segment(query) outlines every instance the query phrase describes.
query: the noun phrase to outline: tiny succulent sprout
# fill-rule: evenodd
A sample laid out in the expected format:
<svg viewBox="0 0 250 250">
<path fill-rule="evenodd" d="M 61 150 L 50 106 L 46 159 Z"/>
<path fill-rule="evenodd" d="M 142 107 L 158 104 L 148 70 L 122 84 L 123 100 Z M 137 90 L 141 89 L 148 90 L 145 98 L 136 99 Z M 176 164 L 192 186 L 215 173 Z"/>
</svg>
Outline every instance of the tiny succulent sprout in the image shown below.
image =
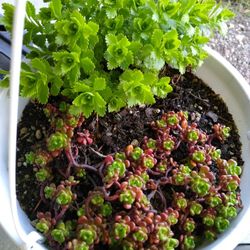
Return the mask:
<svg viewBox="0 0 250 250">
<path fill-rule="evenodd" d="M 197 202 L 192 202 L 191 206 L 190 207 L 190 213 L 192 216 L 197 215 L 198 215 L 202 212 L 203 208 L 202 205 Z"/>
<path fill-rule="evenodd" d="M 157 170 L 157 171 L 165 173 L 165 172 L 167 168 L 167 161 L 165 160 L 161 161 L 157 164 L 156 168 Z"/>
<path fill-rule="evenodd" d="M 143 153 L 143 150 L 139 147 L 135 147 L 131 153 L 131 158 L 136 161 L 139 160 Z"/>
<path fill-rule="evenodd" d="M 47 107 L 46 106 L 43 110 L 44 113 L 47 118 L 50 118 L 51 116 L 51 110 Z"/>
<path fill-rule="evenodd" d="M 218 124 L 215 124 L 213 127 L 214 133 L 215 131 L 215 136 L 221 141 L 223 141 L 227 139 L 230 135 L 230 129 L 231 131 L 230 127 L 226 127 L 225 125 Z"/>
<path fill-rule="evenodd" d="M 47 180 L 51 177 L 51 174 L 48 168 L 42 167 L 44 168 L 39 169 L 36 173 L 35 175 L 37 180 L 37 181 L 42 182 L 46 181 Z"/>
<path fill-rule="evenodd" d="M 237 209 L 235 207 L 231 206 L 222 206 L 222 207 L 218 209 L 219 213 L 222 217 L 227 219 L 231 219 L 237 216 Z"/>
<path fill-rule="evenodd" d="M 236 180 L 232 180 L 230 181 L 229 182 L 227 188 L 227 190 L 231 192 L 236 190 L 238 188 L 238 184 Z"/>
<path fill-rule="evenodd" d="M 183 246 L 185 250 L 191 250 L 195 248 L 195 241 L 194 236 L 190 235 L 191 236 L 185 235 L 183 241 Z"/>
<path fill-rule="evenodd" d="M 65 241 L 65 237 L 64 232 L 62 229 L 54 229 L 51 231 L 51 235 L 52 239 L 60 244 L 61 244 Z"/>
<path fill-rule="evenodd" d="M 142 208 L 148 208 L 150 206 L 150 202 L 147 197 L 146 195 L 142 195 L 141 199 L 140 200 L 140 204 Z"/>
<path fill-rule="evenodd" d="M 105 217 L 110 216 L 112 213 L 112 207 L 110 203 L 106 203 L 102 205 L 101 208 L 101 214 Z"/>
<path fill-rule="evenodd" d="M 92 135 L 90 134 L 89 130 L 85 129 L 84 128 L 83 132 L 77 132 L 77 142 L 80 144 L 85 145 L 89 145 L 93 143 Z"/>
<path fill-rule="evenodd" d="M 62 129 L 64 125 L 64 122 L 62 118 L 58 118 L 56 121 L 56 129 Z"/>
<path fill-rule="evenodd" d="M 70 242 L 70 246 L 67 248 L 71 250 L 71 249 L 74 250 L 89 250 L 89 247 L 86 243 L 86 242 L 78 240 L 74 239 L 76 240 L 71 241 L 73 242 L 73 246 L 71 245 L 72 243 Z"/>
<path fill-rule="evenodd" d="M 59 221 L 56 226 L 56 229 L 61 230 L 63 233 L 65 237 L 65 238 L 69 236 L 70 232 L 71 231 L 72 231 L 74 223 L 72 222 L 74 221 L 67 221 L 64 223 L 63 221 Z"/>
<path fill-rule="evenodd" d="M 220 179 L 220 184 L 222 187 L 222 189 L 227 191 L 234 192 L 238 187 L 240 182 L 240 178 L 236 175 L 222 175 Z"/>
<path fill-rule="evenodd" d="M 185 165 L 181 165 L 180 168 L 179 167 L 181 173 L 188 175 L 191 173 L 191 170 L 189 166 Z"/>
<path fill-rule="evenodd" d="M 46 186 L 44 189 L 44 194 L 46 199 L 52 199 L 56 191 L 56 187 L 55 184 L 51 184 L 50 186 Z"/>
<path fill-rule="evenodd" d="M 187 206 L 187 200 L 183 197 L 179 197 L 181 198 L 177 198 L 176 204 L 179 209 L 184 210 Z"/>
<path fill-rule="evenodd" d="M 218 196 L 209 196 L 207 200 L 207 202 L 209 205 L 209 206 L 213 208 L 218 206 L 222 203 L 222 199 Z"/>
<path fill-rule="evenodd" d="M 167 221 L 170 225 L 174 225 L 178 223 L 178 219 L 179 215 L 177 211 L 173 211 L 175 212 L 171 212 L 168 214 Z"/>
<path fill-rule="evenodd" d="M 204 234 L 206 240 L 210 242 L 214 241 L 216 238 L 216 233 L 214 231 L 210 230 L 206 230 Z"/>
<path fill-rule="evenodd" d="M 198 163 L 202 163 L 205 162 L 206 159 L 206 155 L 204 151 L 202 150 L 197 150 L 198 151 L 194 151 L 192 154 L 192 160 Z"/>
<path fill-rule="evenodd" d="M 132 236 L 135 241 L 141 242 L 145 242 L 148 238 L 147 229 L 143 227 L 139 228 L 136 232 L 134 232 Z"/>
<path fill-rule="evenodd" d="M 66 102 L 63 101 L 59 103 L 59 111 L 64 112 L 62 113 L 66 112 L 68 107 L 66 106 L 68 106 Z"/>
<path fill-rule="evenodd" d="M 108 166 L 107 170 L 106 177 L 108 180 L 117 176 L 120 177 L 124 176 L 126 170 L 126 166 L 125 166 L 124 162 L 123 162 L 120 160 L 114 160 L 112 164 Z"/>
<path fill-rule="evenodd" d="M 174 184 L 179 185 L 184 185 L 185 181 L 185 175 L 182 173 L 181 172 L 177 172 L 177 173 L 172 176 L 172 177 Z"/>
<path fill-rule="evenodd" d="M 69 187 L 67 187 L 62 189 L 61 189 L 56 196 L 56 200 L 57 204 L 62 205 L 67 205 L 71 203 L 73 198 L 73 195 Z"/>
<path fill-rule="evenodd" d="M 78 123 L 78 119 L 77 118 L 73 116 L 69 116 L 68 118 L 67 116 L 66 123 L 67 125 L 74 128 L 75 127 L 76 127 Z"/>
<path fill-rule="evenodd" d="M 146 155 L 145 154 L 142 158 L 143 167 L 148 168 L 153 168 L 155 164 L 155 160 L 152 156 Z"/>
<path fill-rule="evenodd" d="M 143 172 L 140 176 L 143 180 L 145 183 L 149 180 L 149 175 L 145 172 Z"/>
<path fill-rule="evenodd" d="M 165 225 L 167 226 L 162 226 L 164 225 L 160 226 L 159 225 L 157 232 L 157 237 L 160 241 L 165 242 L 169 240 L 169 239 L 172 235 L 173 234 L 169 226 Z"/>
<path fill-rule="evenodd" d="M 161 120 L 157 120 L 156 123 L 157 127 L 160 129 L 166 128 L 167 124 L 165 120 L 163 119 L 159 119 Z"/>
<path fill-rule="evenodd" d="M 226 199 L 226 204 L 229 206 L 234 206 L 238 204 L 237 196 L 235 192 L 229 192 L 231 193 L 227 193 L 225 197 Z"/>
<path fill-rule="evenodd" d="M 173 238 L 170 238 L 166 241 L 168 242 L 165 242 L 163 246 L 163 250 L 173 250 L 179 246 L 179 241 L 177 239 Z"/>
<path fill-rule="evenodd" d="M 231 175 L 239 175 L 237 176 L 241 175 L 242 170 L 240 166 L 238 166 L 236 161 L 232 159 L 231 159 L 227 161 L 227 173 Z"/>
<path fill-rule="evenodd" d="M 86 173 L 85 169 L 81 168 L 77 168 L 76 171 L 76 176 L 80 178 L 85 178 L 86 177 Z"/>
<path fill-rule="evenodd" d="M 126 207 L 130 208 L 131 206 L 131 204 L 133 204 L 135 200 L 136 194 L 131 190 L 125 190 L 123 191 L 122 191 L 119 197 L 120 202 L 124 204 L 125 205 L 129 205 Z"/>
<path fill-rule="evenodd" d="M 174 149 L 175 143 L 173 139 L 169 138 L 169 139 L 163 141 L 163 145 L 162 145 L 164 150 L 168 151 L 172 151 Z"/>
<path fill-rule="evenodd" d="M 39 152 L 35 154 L 35 159 L 34 163 L 39 166 L 44 166 L 48 164 L 50 160 L 50 156 L 47 152 L 41 151 L 43 152 Z"/>
<path fill-rule="evenodd" d="M 42 233 L 46 234 L 49 230 L 51 226 L 50 220 L 49 222 L 47 219 L 43 218 L 41 218 L 36 224 L 35 226 L 37 230 L 41 232 Z"/>
<path fill-rule="evenodd" d="M 222 136 L 222 137 L 224 140 L 230 136 L 230 130 L 232 130 L 228 127 L 222 126 L 221 130 Z"/>
<path fill-rule="evenodd" d="M 66 147 L 67 146 L 68 138 L 66 134 L 59 132 L 55 132 L 57 133 L 52 134 L 48 139 L 47 145 L 48 149 L 50 152 L 62 149 Z"/>
<path fill-rule="evenodd" d="M 187 138 L 188 142 L 194 143 L 195 141 L 196 143 L 199 138 L 199 130 L 194 128 L 190 130 L 187 132 Z"/>
<path fill-rule="evenodd" d="M 211 214 L 207 213 L 209 214 L 204 215 L 204 217 L 202 219 L 202 223 L 207 226 L 210 227 L 212 227 L 214 224 L 215 216 Z"/>
<path fill-rule="evenodd" d="M 124 223 L 115 223 L 114 228 L 114 235 L 116 240 L 120 240 L 125 238 L 128 234 L 130 230 L 128 225 Z"/>
<path fill-rule="evenodd" d="M 230 223 L 229 220 L 224 218 L 220 216 L 219 216 L 215 218 L 215 227 L 219 233 L 221 233 L 225 231 L 229 226 Z"/>
<path fill-rule="evenodd" d="M 194 231 L 196 226 L 194 220 L 191 218 L 187 218 L 183 226 L 183 228 L 186 232 L 191 233 Z"/>
<path fill-rule="evenodd" d="M 167 115 L 166 120 L 168 126 L 173 127 L 177 126 L 179 122 L 178 114 L 171 112 L 170 111 Z"/>
<path fill-rule="evenodd" d="M 78 209 L 77 212 L 77 216 L 80 217 L 85 215 L 85 209 L 82 207 Z"/>
<path fill-rule="evenodd" d="M 119 160 L 123 161 L 126 160 L 126 156 L 124 152 L 117 152 L 115 155 L 115 160 Z"/>
<path fill-rule="evenodd" d="M 123 244 L 122 250 L 136 250 L 136 246 L 134 245 L 136 245 L 134 241 L 132 240 L 128 241 L 130 240 L 125 240 L 124 239 Z"/>
<path fill-rule="evenodd" d="M 213 161 L 214 160 L 215 161 L 221 158 L 221 150 L 219 149 L 215 149 L 211 151 L 210 155 Z"/>
<path fill-rule="evenodd" d="M 97 194 L 93 196 L 91 200 L 91 203 L 94 205 L 99 206 L 103 205 L 104 201 L 103 197 L 99 194 Z"/>
<path fill-rule="evenodd" d="M 149 141 L 146 142 L 146 146 L 147 148 L 155 150 L 156 148 L 156 140 L 155 140 L 151 138 L 147 140 Z"/>
<path fill-rule="evenodd" d="M 211 184 L 205 179 L 198 177 L 194 177 L 191 182 L 191 187 L 192 191 L 196 193 L 198 195 L 202 197 L 208 194 L 209 190 L 211 186 Z"/>
<path fill-rule="evenodd" d="M 31 152 L 25 154 L 25 161 L 26 163 L 31 165 L 35 163 L 35 159 L 36 157 L 35 153 L 31 151 Z"/>
<path fill-rule="evenodd" d="M 93 229 L 95 228 L 91 228 L 85 229 L 86 228 L 82 229 L 79 232 L 79 238 L 83 241 L 88 245 L 89 245 L 93 244 L 97 235 L 95 230 Z"/>
<path fill-rule="evenodd" d="M 134 187 L 142 188 L 145 182 L 144 181 L 140 176 L 136 175 L 131 175 L 128 182 L 129 184 L 129 186 Z"/>
</svg>

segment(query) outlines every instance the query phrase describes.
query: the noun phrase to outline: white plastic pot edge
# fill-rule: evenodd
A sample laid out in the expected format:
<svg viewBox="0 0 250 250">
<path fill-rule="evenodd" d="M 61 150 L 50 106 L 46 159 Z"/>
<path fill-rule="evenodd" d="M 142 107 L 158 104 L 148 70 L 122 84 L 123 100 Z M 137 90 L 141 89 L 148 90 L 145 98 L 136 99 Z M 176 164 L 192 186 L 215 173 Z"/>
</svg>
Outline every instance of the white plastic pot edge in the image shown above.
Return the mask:
<svg viewBox="0 0 250 250">
<path fill-rule="evenodd" d="M 18 115 L 19 95 L 20 77 L 22 52 L 23 40 L 23 36 L 25 17 L 26 0 L 16 0 L 15 5 L 14 21 L 13 34 L 11 54 L 10 77 L 10 111 L 9 116 L 8 151 L 8 163 L 9 179 L 10 201 L 12 218 L 14 222 L 15 229 L 18 235 L 21 240 L 21 249 L 28 249 L 37 244 L 35 243 L 43 237 L 35 231 L 28 234 L 24 231 L 21 223 L 19 219 L 19 215 L 18 210 L 20 209 L 17 204 L 16 187 L 16 149 L 17 127 Z"/>
<path fill-rule="evenodd" d="M 246 230 L 248 226 L 250 219 L 250 205 L 248 208 L 244 208 L 244 217 L 236 228 L 232 232 L 228 237 L 223 239 L 224 240 L 220 240 L 221 237 L 215 242 L 210 245 L 209 245 L 208 249 L 218 250 L 222 249 L 222 245 L 224 249 L 232 249 L 241 241 L 239 240 L 243 238 L 247 231 Z M 210 48 L 206 48 L 207 51 L 209 55 L 209 57 L 211 57 L 223 66 L 228 72 L 233 77 L 237 80 L 237 83 L 244 93 L 248 96 L 248 100 L 250 100 L 250 87 L 245 80 L 237 70 L 227 61 L 220 55 L 216 52 Z M 18 243 L 20 243 L 20 241 L 14 233 L 9 231 L 10 236 Z M 47 249 L 42 246 L 37 245 L 34 249 Z M 24 234 L 27 235 L 27 229 L 26 231 L 22 228 Z M 36 235 L 37 238 L 37 234 L 34 232 L 36 234 L 30 234 L 31 238 L 33 239 L 32 235 Z M 26 103 L 26 102 L 22 100 L 21 102 L 22 104 Z M 29 239 L 29 237 L 25 239 Z"/>
<path fill-rule="evenodd" d="M 243 77 L 234 66 L 233 66 L 223 57 L 217 52 L 210 48 L 206 46 L 206 50 L 209 55 L 209 57 L 205 60 L 209 61 L 210 65 L 211 66 L 212 62 L 217 62 L 211 68 L 219 67 L 217 68 L 223 67 L 223 71 L 227 70 L 228 76 L 227 74 L 228 83 L 232 82 L 237 84 L 235 86 L 229 85 L 229 91 L 235 91 L 236 96 L 240 94 L 242 95 L 242 99 L 238 96 L 239 98 L 235 100 L 232 99 L 232 104 L 229 99 L 226 101 L 228 98 L 227 94 L 224 95 L 223 93 L 228 91 L 228 89 L 221 89 L 221 86 L 214 86 L 212 87 L 215 92 L 220 94 L 226 103 L 229 108 L 229 111 L 233 116 L 235 120 L 236 124 L 239 129 L 240 138 L 243 145 L 243 160 L 245 161 L 242 178 L 243 182 L 241 183 L 245 185 L 250 177 L 250 155 L 249 157 L 250 148 L 250 86 Z M 220 235 L 219 239 L 217 240 L 206 248 L 208 250 L 234 249 L 246 236 L 250 229 L 249 227 L 250 215 L 250 203 L 249 198 L 244 202 L 243 200 L 243 205 L 244 207 L 235 220 L 233 220 L 231 227 L 224 234 Z M 197 76 L 207 82 L 204 76 L 205 68 L 201 67 L 197 72 Z M 233 108 L 234 103 L 236 107 L 239 103 L 242 108 L 242 114 L 236 113 Z M 248 184 L 249 193 L 244 192 L 244 196 L 250 196 L 250 189 Z M 235 118 L 240 116 L 244 118 L 236 120 Z M 244 127 L 244 131 L 240 131 L 242 126 Z M 230 87 L 234 86 L 231 90 L 230 88 Z M 213 78 L 212 74 L 210 78 Z M 243 103 L 244 100 L 244 106 L 241 102 Z M 224 88 L 227 86 L 223 86 Z"/>
<path fill-rule="evenodd" d="M 218 52 L 207 46 L 205 46 L 205 49 L 209 56 L 210 57 L 211 57 L 219 63 L 235 78 L 242 89 L 247 95 L 250 102 L 250 83 L 248 83 L 238 70 L 228 61 L 220 54 Z"/>
</svg>

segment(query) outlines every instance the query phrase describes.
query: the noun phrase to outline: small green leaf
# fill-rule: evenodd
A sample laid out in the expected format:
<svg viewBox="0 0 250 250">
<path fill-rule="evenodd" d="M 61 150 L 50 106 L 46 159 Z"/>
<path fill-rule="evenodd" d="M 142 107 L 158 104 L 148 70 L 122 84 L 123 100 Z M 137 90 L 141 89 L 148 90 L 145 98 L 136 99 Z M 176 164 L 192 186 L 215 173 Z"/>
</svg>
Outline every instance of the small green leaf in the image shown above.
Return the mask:
<svg viewBox="0 0 250 250">
<path fill-rule="evenodd" d="M 63 82 L 61 78 L 55 76 L 51 81 L 51 87 L 50 89 L 51 93 L 53 96 L 57 96 L 59 94 L 60 90 L 63 85 Z"/>
<path fill-rule="evenodd" d="M 82 112 L 83 112 L 86 117 L 89 117 L 92 112 L 93 112 L 94 108 L 94 101 L 95 95 L 91 92 L 84 92 L 86 93 L 82 93 L 76 97 L 73 101 L 73 103 L 74 105 L 79 107 L 81 111 Z"/>
<path fill-rule="evenodd" d="M 9 71 L 4 70 L 0 69 L 0 74 L 6 75 L 9 74 Z"/>
<path fill-rule="evenodd" d="M 96 78 L 95 79 L 93 83 L 93 86 L 94 90 L 98 91 L 99 90 L 104 90 L 106 86 L 106 80 L 104 78 L 98 77 Z"/>
<path fill-rule="evenodd" d="M 127 104 L 126 103 L 122 98 L 121 98 L 117 96 L 113 96 L 110 100 L 108 106 L 109 113 L 110 112 L 118 111 Z"/>
<path fill-rule="evenodd" d="M 35 58 L 31 60 L 31 64 L 32 66 L 33 67 L 38 70 L 42 72 L 43 73 L 48 73 L 50 71 L 50 67 L 51 67 L 48 62 L 43 59 L 39 58 Z"/>
<path fill-rule="evenodd" d="M 37 18 L 35 8 L 33 4 L 29 1 L 27 1 L 26 6 L 26 13 L 28 16 L 29 17 L 33 18 L 35 21 Z"/>
<path fill-rule="evenodd" d="M 12 28 L 14 13 L 14 9 L 15 9 L 13 5 L 8 3 L 3 3 L 2 6 L 3 11 L 4 15 L 1 17 L 0 21 L 5 27 L 9 32 L 10 30 L 11 32 Z"/>
<path fill-rule="evenodd" d="M 49 90 L 48 86 L 40 79 L 37 82 L 37 87 L 38 99 L 40 103 L 45 104 L 48 102 Z"/>
<path fill-rule="evenodd" d="M 80 82 L 75 83 L 72 89 L 72 91 L 76 93 L 81 92 L 86 92 L 90 91 L 90 86 L 89 86 L 83 82 L 79 81 Z"/>
<path fill-rule="evenodd" d="M 157 56 L 155 52 L 156 51 L 152 51 L 150 55 L 149 56 L 145 58 L 144 63 L 146 67 L 150 70 L 154 70 L 158 71 L 162 69 L 165 64 L 165 60 L 162 58 Z"/>
<path fill-rule="evenodd" d="M 50 7 L 52 11 L 52 12 L 56 18 L 60 19 L 62 14 L 61 15 L 62 5 L 61 0 L 51 0 Z"/>
<path fill-rule="evenodd" d="M 81 61 L 81 65 L 83 69 L 86 74 L 89 74 L 94 71 L 95 67 L 95 65 L 92 60 L 88 57 L 84 57 L 86 58 L 82 58 Z"/>
<path fill-rule="evenodd" d="M 0 88 L 8 88 L 9 86 L 9 76 L 5 76 L 1 81 L 0 79 Z"/>
<path fill-rule="evenodd" d="M 117 12 L 115 8 L 109 8 L 106 10 L 106 14 L 109 19 L 113 18 L 117 16 Z"/>
<path fill-rule="evenodd" d="M 165 98 L 168 93 L 172 92 L 173 89 L 171 85 L 169 85 L 170 79 L 169 77 L 162 77 L 159 81 L 159 82 L 152 86 L 152 90 L 154 94 L 154 95 L 158 96 L 162 98 Z"/>
<path fill-rule="evenodd" d="M 108 34 L 105 38 L 107 45 L 114 44 L 112 43 L 117 43 L 117 38 L 114 34 L 110 33 L 112 34 Z"/>
<path fill-rule="evenodd" d="M 152 36 L 151 37 L 151 41 L 155 48 L 160 48 L 161 42 L 163 35 L 163 31 L 159 29 L 155 29 L 153 32 Z"/>
<path fill-rule="evenodd" d="M 96 91 L 94 99 L 95 103 L 95 109 L 98 115 L 99 114 L 100 116 L 104 116 L 106 111 L 106 103 L 102 96 L 97 92 Z"/>
</svg>

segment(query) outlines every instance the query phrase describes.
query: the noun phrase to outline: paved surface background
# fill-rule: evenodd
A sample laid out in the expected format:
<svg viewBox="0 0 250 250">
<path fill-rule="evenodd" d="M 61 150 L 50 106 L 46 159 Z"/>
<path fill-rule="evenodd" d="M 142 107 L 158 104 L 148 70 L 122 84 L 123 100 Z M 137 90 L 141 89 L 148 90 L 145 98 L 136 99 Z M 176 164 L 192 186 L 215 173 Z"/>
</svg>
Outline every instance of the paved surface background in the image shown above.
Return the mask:
<svg viewBox="0 0 250 250">
<path fill-rule="evenodd" d="M 236 67 L 246 79 L 249 84 L 250 82 L 250 0 L 242 0 L 243 3 L 239 3 L 232 6 L 232 8 L 236 14 L 235 19 L 229 23 L 229 31 L 226 37 L 222 37 L 217 34 L 211 42 L 209 46 L 216 50 L 220 53 Z M 18 249 L 6 234 L 0 226 L 0 250 L 18 250 Z M 244 245 L 236 250 L 249 250 L 250 246 Z M 40 0 L 32 0 L 33 4 L 40 5 Z M 250 232 L 249 235 L 244 241 L 246 243 L 250 243 Z M 8 2 L 13 3 L 15 0 L 1 0 L 1 2 Z M 0 11 L 1 14 L 1 8 Z"/>
</svg>

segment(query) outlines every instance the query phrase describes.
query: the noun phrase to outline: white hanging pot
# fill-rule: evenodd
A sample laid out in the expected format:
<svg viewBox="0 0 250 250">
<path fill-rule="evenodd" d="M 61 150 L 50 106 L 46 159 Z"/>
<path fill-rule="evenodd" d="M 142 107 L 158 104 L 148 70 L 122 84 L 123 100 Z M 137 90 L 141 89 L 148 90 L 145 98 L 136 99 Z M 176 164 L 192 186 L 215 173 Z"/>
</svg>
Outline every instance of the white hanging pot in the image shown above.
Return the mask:
<svg viewBox="0 0 250 250">
<path fill-rule="evenodd" d="M 219 54 L 208 47 L 207 50 L 209 56 L 195 74 L 199 77 L 218 94 L 220 95 L 227 105 L 230 113 L 232 114 L 239 131 L 240 139 L 242 143 L 242 157 L 245 163 L 241 179 L 241 196 L 244 207 L 237 217 L 233 220 L 230 227 L 225 233 L 221 234 L 217 240 L 208 246 L 201 247 L 205 250 L 209 250 L 234 249 L 240 242 L 246 234 L 250 219 L 250 197 L 249 193 L 250 187 L 250 124 L 250 87 L 237 70 Z M 36 233 L 29 220 L 17 203 L 18 215 L 17 221 L 13 218 L 10 200 L 10 193 L 8 179 L 8 170 L 7 166 L 8 154 L 7 150 L 8 139 L 7 132 L 9 128 L 8 120 L 9 112 L 9 99 L 4 91 L 0 89 L 0 115 L 1 119 L 0 138 L 1 143 L 0 148 L 0 202 L 1 206 L 0 221 L 1 225 L 17 245 L 22 245 L 24 249 L 29 249 L 33 244 L 35 249 L 47 249 L 39 241 L 40 235 Z M 19 119 L 28 100 L 19 99 Z M 15 223 L 20 225 L 19 230 L 21 234 L 16 231 Z M 25 237 L 26 244 L 23 243 Z"/>
</svg>

